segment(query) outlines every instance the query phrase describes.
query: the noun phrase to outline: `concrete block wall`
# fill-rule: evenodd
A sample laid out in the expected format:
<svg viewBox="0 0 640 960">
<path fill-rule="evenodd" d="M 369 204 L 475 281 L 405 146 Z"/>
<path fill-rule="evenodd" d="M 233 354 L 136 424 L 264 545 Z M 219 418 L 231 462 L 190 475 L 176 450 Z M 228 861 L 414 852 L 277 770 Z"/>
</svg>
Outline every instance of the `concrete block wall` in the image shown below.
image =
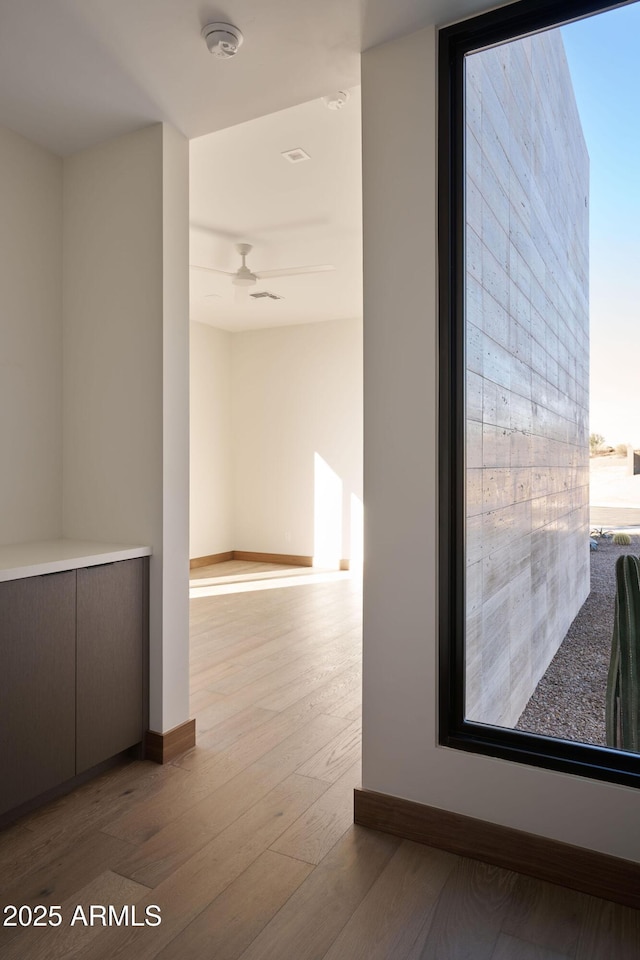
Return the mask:
<svg viewBox="0 0 640 960">
<path fill-rule="evenodd" d="M 588 235 L 589 161 L 559 29 L 470 55 L 466 65 L 466 313 L 467 495 L 466 706 L 469 719 L 509 727 L 515 724 L 589 592 L 588 501 Z"/>
</svg>

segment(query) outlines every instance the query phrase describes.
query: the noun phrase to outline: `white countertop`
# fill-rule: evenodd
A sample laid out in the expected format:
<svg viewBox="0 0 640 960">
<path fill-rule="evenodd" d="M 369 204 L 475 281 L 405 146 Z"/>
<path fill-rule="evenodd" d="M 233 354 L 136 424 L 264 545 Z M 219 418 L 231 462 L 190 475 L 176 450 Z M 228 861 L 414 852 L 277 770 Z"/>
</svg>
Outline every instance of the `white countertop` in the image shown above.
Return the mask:
<svg viewBox="0 0 640 960">
<path fill-rule="evenodd" d="M 0 582 L 57 572 L 151 555 L 151 547 L 86 541 L 61 539 L 0 546 Z"/>
</svg>

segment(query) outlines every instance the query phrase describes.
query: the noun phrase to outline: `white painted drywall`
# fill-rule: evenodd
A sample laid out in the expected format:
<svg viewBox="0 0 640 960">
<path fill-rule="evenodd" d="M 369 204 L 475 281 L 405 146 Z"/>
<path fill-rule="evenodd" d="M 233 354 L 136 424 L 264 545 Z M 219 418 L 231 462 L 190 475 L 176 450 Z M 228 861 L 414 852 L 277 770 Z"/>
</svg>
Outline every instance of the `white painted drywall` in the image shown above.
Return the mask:
<svg viewBox="0 0 640 960">
<path fill-rule="evenodd" d="M 436 31 L 430 28 L 365 53 L 362 66 L 364 210 L 365 530 L 363 787 L 630 859 L 640 861 L 640 834 L 637 829 L 638 791 L 437 746 L 437 598 L 436 565 L 437 493 L 436 182 Z"/>
<path fill-rule="evenodd" d="M 62 464 L 61 448 L 62 376 L 61 331 L 62 303 L 62 160 L 4 127 L 0 132 L 0 545 L 60 537 L 61 527 Z"/>
<path fill-rule="evenodd" d="M 188 145 L 184 139 L 165 125 L 154 125 L 74 155 L 64 161 L 63 287 L 64 291 L 63 357 L 64 369 L 63 418 L 63 535 L 70 538 L 146 544 L 152 547 L 150 595 L 150 726 L 163 733 L 188 718 L 187 676 L 188 672 L 187 602 L 188 558 L 188 306 L 187 283 L 188 243 Z"/>
<path fill-rule="evenodd" d="M 351 556 L 350 532 L 351 496 L 362 499 L 362 322 L 357 318 L 241 332 L 232 336 L 232 439 L 234 474 L 234 549 L 313 556 L 317 546 L 314 536 L 314 507 L 316 503 L 316 454 L 323 460 L 337 487 L 341 481 L 342 521 L 339 542 L 343 559 Z"/>
<path fill-rule="evenodd" d="M 190 557 L 197 558 L 234 550 L 232 509 L 233 503 L 231 428 L 231 348 L 232 334 L 203 323 L 192 322 L 190 326 L 190 408 L 191 412 L 190 499 Z"/>
<path fill-rule="evenodd" d="M 172 729 L 189 718 L 189 323 L 189 282 L 188 271 L 189 249 L 189 145 L 185 137 L 169 124 L 162 124 L 162 289 L 163 311 L 162 335 L 163 357 L 162 409 L 163 437 L 162 489 L 163 497 L 163 525 L 162 642 L 152 654 L 151 669 L 155 663 L 162 665 L 162 690 L 153 686 L 153 675 L 150 676 L 150 727 L 160 732 Z"/>
</svg>

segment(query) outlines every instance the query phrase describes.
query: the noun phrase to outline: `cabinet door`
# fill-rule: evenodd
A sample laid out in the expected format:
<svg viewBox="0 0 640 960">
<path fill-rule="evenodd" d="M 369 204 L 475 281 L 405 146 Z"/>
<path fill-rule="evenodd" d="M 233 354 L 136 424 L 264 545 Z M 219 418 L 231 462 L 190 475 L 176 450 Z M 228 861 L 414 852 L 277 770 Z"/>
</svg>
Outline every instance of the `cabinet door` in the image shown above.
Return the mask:
<svg viewBox="0 0 640 960">
<path fill-rule="evenodd" d="M 71 778 L 75 772 L 75 617 L 76 577 L 75 570 L 0 583 L 0 813 L 11 809 Z"/>
<path fill-rule="evenodd" d="M 134 559 L 77 570 L 77 655 L 76 772 L 80 773 L 142 740 L 143 734 L 143 679 L 145 568 L 143 559 Z"/>
</svg>

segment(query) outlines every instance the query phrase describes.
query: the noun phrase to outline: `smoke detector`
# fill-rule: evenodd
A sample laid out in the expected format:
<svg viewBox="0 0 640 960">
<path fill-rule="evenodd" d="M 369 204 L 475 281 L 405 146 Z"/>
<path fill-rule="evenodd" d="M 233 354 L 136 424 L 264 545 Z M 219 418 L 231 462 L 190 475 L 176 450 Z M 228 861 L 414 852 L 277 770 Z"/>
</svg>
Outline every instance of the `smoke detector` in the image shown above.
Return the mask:
<svg viewBox="0 0 640 960">
<path fill-rule="evenodd" d="M 243 42 L 243 34 L 238 28 L 228 23 L 218 22 L 213 22 L 205 25 L 202 29 L 201 34 L 205 41 L 210 53 L 219 59 L 228 59 L 235 56 Z"/>
<path fill-rule="evenodd" d="M 323 100 L 324 105 L 329 109 L 335 111 L 342 109 L 348 100 L 349 98 L 349 91 L 337 91 L 337 92 L 324 97 Z"/>
</svg>

